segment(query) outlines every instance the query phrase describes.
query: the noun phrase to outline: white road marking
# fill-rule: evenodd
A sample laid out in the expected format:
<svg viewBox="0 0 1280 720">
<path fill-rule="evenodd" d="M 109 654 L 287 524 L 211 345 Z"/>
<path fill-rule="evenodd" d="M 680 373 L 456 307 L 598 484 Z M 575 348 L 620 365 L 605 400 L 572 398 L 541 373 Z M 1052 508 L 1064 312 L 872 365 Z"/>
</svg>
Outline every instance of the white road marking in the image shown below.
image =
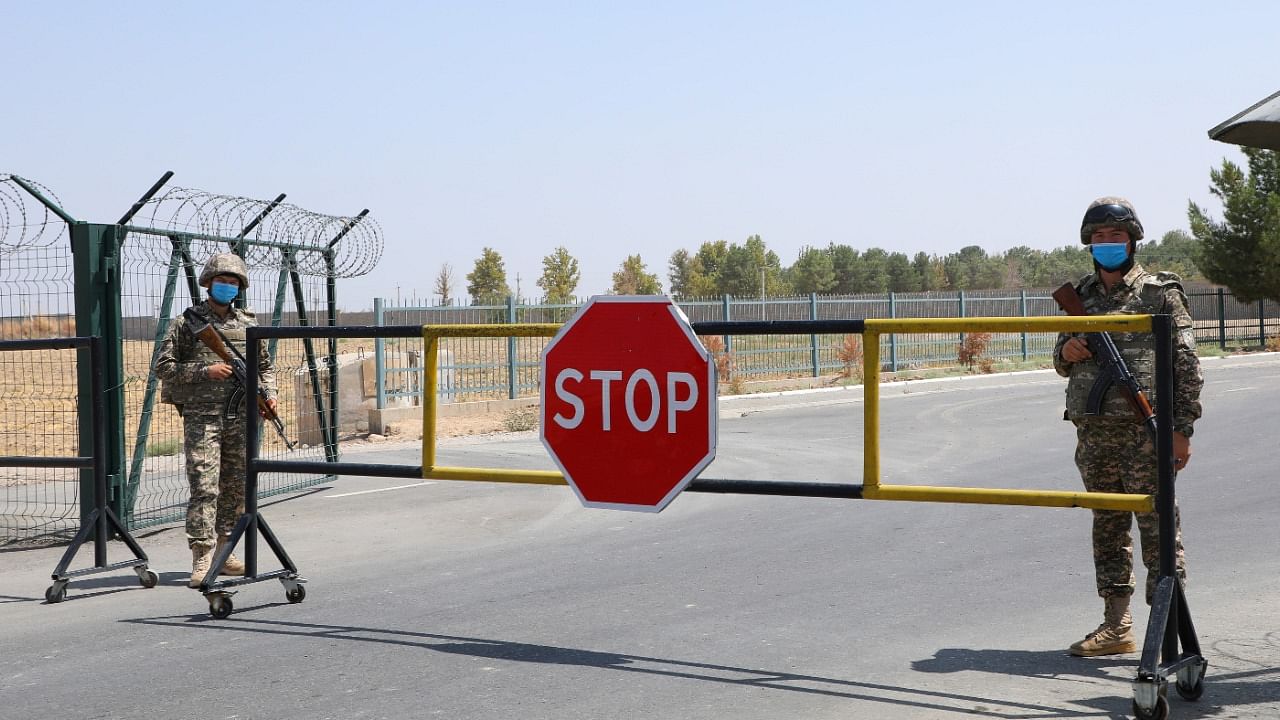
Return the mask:
<svg viewBox="0 0 1280 720">
<path fill-rule="evenodd" d="M 326 498 L 338 498 L 389 491 L 435 484 L 431 480 L 412 484 L 383 488 L 322 496 Z"/>
</svg>

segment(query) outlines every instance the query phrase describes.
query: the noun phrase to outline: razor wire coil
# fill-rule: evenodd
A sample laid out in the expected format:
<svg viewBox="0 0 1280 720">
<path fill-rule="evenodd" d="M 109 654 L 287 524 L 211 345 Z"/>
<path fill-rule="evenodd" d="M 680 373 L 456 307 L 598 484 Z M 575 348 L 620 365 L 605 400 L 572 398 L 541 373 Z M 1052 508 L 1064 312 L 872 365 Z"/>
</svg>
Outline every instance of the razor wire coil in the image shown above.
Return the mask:
<svg viewBox="0 0 1280 720">
<path fill-rule="evenodd" d="M 315 213 L 288 203 L 274 203 L 246 197 L 218 194 L 187 188 L 175 187 L 147 201 L 148 208 L 142 211 L 151 227 L 134 229 L 157 234 L 176 233 L 187 235 L 187 246 L 193 262 L 201 264 L 214 254 L 239 249 L 250 266 L 268 267 L 289 264 L 298 274 L 336 278 L 353 277 L 369 273 L 380 259 L 383 246 L 381 228 L 369 216 L 338 216 Z M 152 261 L 162 264 L 169 263 L 168 254 L 152 255 Z M 227 241 L 243 239 L 238 249 Z"/>
<path fill-rule="evenodd" d="M 58 241 L 66 232 L 66 223 L 48 208 L 14 182 L 15 176 L 59 204 L 57 196 L 48 188 L 37 182 L 9 173 L 0 173 L 0 255 L 26 248 L 46 247 Z"/>
<path fill-rule="evenodd" d="M 365 213 L 358 216 L 339 216 L 316 213 L 288 203 L 276 203 L 240 196 L 220 194 L 175 186 L 145 202 L 127 228 L 131 232 L 184 237 L 184 244 L 193 263 L 202 264 L 212 255 L 230 250 L 241 252 L 249 265 L 261 267 L 286 267 L 302 275 L 339 278 L 356 277 L 370 272 L 380 260 L 384 244 L 379 224 Z M 0 174 L 0 255 L 22 248 L 45 247 L 54 244 L 67 233 L 65 221 L 12 180 L 20 179 L 60 207 L 62 202 L 43 184 L 12 174 Z M 154 243 L 148 260 L 166 266 L 171 258 Z"/>
</svg>

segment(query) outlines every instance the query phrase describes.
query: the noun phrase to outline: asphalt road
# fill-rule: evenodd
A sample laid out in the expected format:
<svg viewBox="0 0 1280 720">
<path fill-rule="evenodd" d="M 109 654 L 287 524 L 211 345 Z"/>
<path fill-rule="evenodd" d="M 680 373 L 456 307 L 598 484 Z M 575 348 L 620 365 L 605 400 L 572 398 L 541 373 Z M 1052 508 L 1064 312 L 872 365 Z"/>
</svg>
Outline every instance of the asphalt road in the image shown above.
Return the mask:
<svg viewBox="0 0 1280 720">
<path fill-rule="evenodd" d="M 178 527 L 140 537 L 161 585 L 146 591 L 127 569 L 74 581 L 63 603 L 44 604 L 43 594 L 62 548 L 0 552 L 0 718 L 309 718 L 716 718 L 999 719 L 1128 717 L 1136 656 L 1072 659 L 1064 648 L 1098 623 L 1102 604 L 1093 592 L 1088 510 L 836 500 L 685 493 L 660 515 L 583 509 L 568 488 L 350 477 L 262 509 L 308 581 L 306 602 L 290 605 L 275 580 L 242 587 L 230 619 L 214 620 L 203 597 L 184 586 L 190 560 Z M 1280 610 L 1275 443 L 1280 395 L 1280 355 L 1206 360 L 1205 408 L 1179 489 L 1190 576 L 1188 600 L 1209 667 L 1203 699 L 1191 704 L 1171 693 L 1172 718 L 1280 718 Z M 1063 382 L 1050 372 L 902 384 L 886 389 L 882 405 L 884 483 L 1078 490 L 1071 427 L 1060 420 Z M 861 482 L 861 392 L 838 390 L 722 400 L 719 455 L 705 477 Z M 552 469 L 534 433 L 443 442 L 441 464 Z M 416 464 L 418 447 L 401 445 L 343 459 Z M 72 567 L 93 564 L 88 545 Z M 124 547 L 113 542 L 109 560 L 125 559 Z"/>
</svg>

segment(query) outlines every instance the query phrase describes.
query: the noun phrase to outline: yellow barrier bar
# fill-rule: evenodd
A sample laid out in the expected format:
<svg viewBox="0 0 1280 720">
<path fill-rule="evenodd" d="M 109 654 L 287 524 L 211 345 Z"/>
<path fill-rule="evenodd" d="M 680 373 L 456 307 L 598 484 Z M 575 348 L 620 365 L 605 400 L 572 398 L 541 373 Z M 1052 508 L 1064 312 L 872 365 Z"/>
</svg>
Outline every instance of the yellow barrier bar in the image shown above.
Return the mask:
<svg viewBox="0 0 1280 720">
<path fill-rule="evenodd" d="M 880 462 L 878 441 L 879 435 L 879 400 L 880 366 L 879 354 L 880 336 L 878 332 L 870 329 L 863 332 L 863 387 L 864 409 L 864 463 L 863 480 L 864 488 L 876 488 L 879 483 Z"/>
<path fill-rule="evenodd" d="M 882 485 L 874 488 L 864 485 L 863 499 L 881 500 L 1039 506 L 1046 507 L 1071 507 L 1138 512 L 1152 512 L 1154 508 L 1154 496 L 1134 494 L 1023 490 L 897 485 Z"/>
<path fill-rule="evenodd" d="M 506 482 L 550 482 L 541 480 L 523 479 L 498 480 L 497 476 L 509 476 L 513 472 L 522 477 L 538 477 L 542 471 L 512 471 L 496 470 L 487 471 L 494 477 L 442 477 L 433 473 L 441 469 L 434 468 L 436 451 L 438 364 L 439 337 L 552 337 L 561 329 L 561 323 L 524 323 L 511 324 L 422 325 L 425 365 L 423 413 L 422 457 L 423 477 L 429 479 L 491 480 Z M 483 470 L 479 469 L 454 468 L 458 470 Z M 562 477 L 558 484 L 565 484 Z"/>
<path fill-rule="evenodd" d="M 424 351 L 425 369 L 422 416 L 423 420 L 422 437 L 422 468 L 428 468 L 434 465 L 435 457 L 437 420 L 436 415 L 436 389 L 438 385 L 438 337 L 433 335 L 429 336 L 424 335 Z"/>
<path fill-rule="evenodd" d="M 1021 332 L 1114 332 L 1118 331 L 1141 332 L 1151 332 L 1153 318 L 1149 315 L 1108 315 L 1100 316 L 1010 317 L 924 318 L 890 319 L 865 319 L 866 333 L 879 333 L 988 332 L 1004 333 Z"/>
<path fill-rule="evenodd" d="M 424 468 L 424 478 L 443 480 L 515 483 L 526 484 L 567 485 L 567 481 L 559 471 L 520 470 L 470 467 L 443 467 Z"/>
</svg>

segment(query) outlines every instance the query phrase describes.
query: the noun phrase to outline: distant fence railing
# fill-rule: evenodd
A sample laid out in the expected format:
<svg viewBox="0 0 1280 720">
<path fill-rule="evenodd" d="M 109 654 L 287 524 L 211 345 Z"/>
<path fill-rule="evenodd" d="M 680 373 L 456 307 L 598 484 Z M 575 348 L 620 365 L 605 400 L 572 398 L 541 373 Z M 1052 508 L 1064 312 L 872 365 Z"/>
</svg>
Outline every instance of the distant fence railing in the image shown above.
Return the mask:
<svg viewBox="0 0 1280 720">
<path fill-rule="evenodd" d="M 1060 313 L 1048 289 L 1030 289 L 881 294 L 873 295 L 766 298 L 733 298 L 677 301 L 690 321 L 879 319 L 1052 316 Z M 547 338 L 446 338 L 440 344 L 438 399 L 446 403 L 536 396 L 539 385 L 539 359 Z M 851 367 L 849 337 L 820 335 L 781 336 L 725 337 L 710 341 L 723 356 L 722 379 L 747 381 L 820 376 L 836 374 Z M 1222 288 L 1191 288 L 1187 294 L 1199 344 L 1219 347 L 1264 346 L 1269 338 L 1280 335 L 1280 305 L 1265 300 L 1243 304 Z M 374 298 L 373 325 L 563 322 L 578 309 L 579 304 L 523 304 L 510 297 L 504 305 L 439 306 L 398 305 L 381 298 Z M 421 404 L 424 380 L 420 348 L 410 341 L 387 339 L 375 342 L 377 407 Z M 960 364 L 958 348 L 962 334 L 940 333 L 882 336 L 879 349 L 885 373 L 954 367 Z M 1057 339 L 1055 333 L 1019 333 L 992 337 L 982 356 L 1006 365 L 1047 360 Z"/>
</svg>

